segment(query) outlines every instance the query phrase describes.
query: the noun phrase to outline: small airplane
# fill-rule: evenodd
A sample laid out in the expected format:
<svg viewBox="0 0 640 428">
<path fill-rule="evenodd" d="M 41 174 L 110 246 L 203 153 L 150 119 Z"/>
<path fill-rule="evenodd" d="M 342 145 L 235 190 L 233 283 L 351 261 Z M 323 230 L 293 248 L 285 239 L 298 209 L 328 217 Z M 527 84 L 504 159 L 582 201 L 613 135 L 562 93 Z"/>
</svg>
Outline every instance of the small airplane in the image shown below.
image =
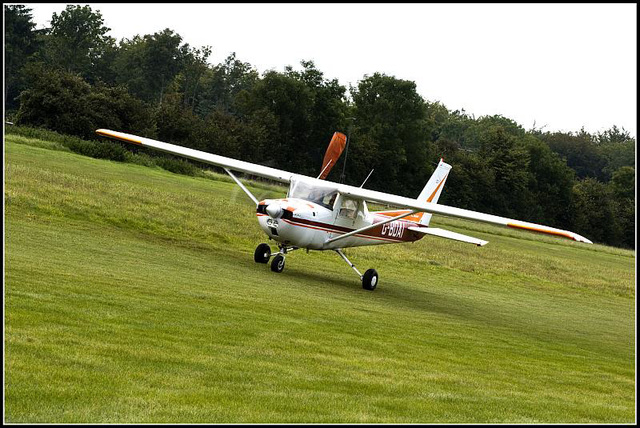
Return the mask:
<svg viewBox="0 0 640 428">
<path fill-rule="evenodd" d="M 591 241 L 573 232 L 459 208 L 438 204 L 445 182 L 452 167 L 441 159 L 436 169 L 417 198 L 413 199 L 363 188 L 369 174 L 360 187 L 325 181 L 326 177 L 344 149 L 347 138 L 343 133 L 335 132 L 324 157 L 320 175 L 315 178 L 200 151 L 112 130 L 97 129 L 98 135 L 163 151 L 223 168 L 256 205 L 256 215 L 260 226 L 269 238 L 277 242 L 278 252 L 272 252 L 270 244 L 260 243 L 255 250 L 254 262 L 266 264 L 271 260 L 271 270 L 279 273 L 284 270 L 286 255 L 292 251 L 303 248 L 307 250 L 334 250 L 360 277 L 364 290 L 374 290 L 377 286 L 379 278 L 376 269 L 368 269 L 363 275 L 343 253 L 343 248 L 417 241 L 426 235 L 431 235 L 483 246 L 489 242 L 477 238 L 446 230 L 429 226 L 431 216 L 435 214 L 473 220 L 569 238 L 579 242 L 592 243 Z M 258 200 L 231 171 L 232 170 L 289 184 L 287 198 Z M 397 210 L 369 211 L 367 202 L 396 206 Z"/>
</svg>

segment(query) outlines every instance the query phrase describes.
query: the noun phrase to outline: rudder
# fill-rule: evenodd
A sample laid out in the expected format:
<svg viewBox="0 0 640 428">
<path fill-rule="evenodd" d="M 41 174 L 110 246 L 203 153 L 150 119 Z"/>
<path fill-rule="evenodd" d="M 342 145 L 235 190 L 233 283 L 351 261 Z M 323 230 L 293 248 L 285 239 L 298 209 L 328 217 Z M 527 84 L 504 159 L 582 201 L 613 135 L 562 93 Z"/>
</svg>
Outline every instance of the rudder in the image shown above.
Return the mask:
<svg viewBox="0 0 640 428">
<path fill-rule="evenodd" d="M 452 166 L 448 164 L 441 158 L 439 163 L 434 172 L 416 200 L 437 203 L 437 202 L 442 192 L 444 185 Z M 425 213 L 420 213 L 422 214 L 418 222 L 424 225 L 428 225 L 431 218 L 431 214 Z"/>
</svg>

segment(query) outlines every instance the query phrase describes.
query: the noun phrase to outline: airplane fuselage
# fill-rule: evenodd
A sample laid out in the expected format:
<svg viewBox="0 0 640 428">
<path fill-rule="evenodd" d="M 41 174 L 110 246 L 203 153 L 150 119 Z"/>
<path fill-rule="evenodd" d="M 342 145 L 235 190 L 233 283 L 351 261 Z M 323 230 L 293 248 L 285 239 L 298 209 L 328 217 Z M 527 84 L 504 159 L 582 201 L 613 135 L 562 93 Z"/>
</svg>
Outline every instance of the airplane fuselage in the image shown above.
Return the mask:
<svg viewBox="0 0 640 428">
<path fill-rule="evenodd" d="M 326 243 L 331 239 L 341 235 L 389 219 L 385 214 L 370 213 L 363 201 L 347 201 L 338 193 L 332 204 L 323 204 L 299 198 L 268 199 L 259 202 L 257 209 L 257 217 L 262 230 L 272 239 L 285 245 L 316 250 L 330 250 L 349 247 L 406 242 L 414 242 L 425 235 L 408 229 L 419 225 L 414 222 L 401 219 L 378 226 L 335 242 Z"/>
</svg>

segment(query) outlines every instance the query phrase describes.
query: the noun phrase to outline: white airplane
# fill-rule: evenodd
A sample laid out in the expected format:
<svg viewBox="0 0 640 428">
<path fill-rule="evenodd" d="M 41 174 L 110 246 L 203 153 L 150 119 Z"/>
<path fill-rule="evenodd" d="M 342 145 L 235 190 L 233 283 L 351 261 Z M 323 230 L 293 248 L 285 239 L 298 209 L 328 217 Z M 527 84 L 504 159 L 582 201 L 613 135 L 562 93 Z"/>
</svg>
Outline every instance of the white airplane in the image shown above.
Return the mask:
<svg viewBox="0 0 640 428">
<path fill-rule="evenodd" d="M 269 238 L 277 242 L 278 252 L 273 252 L 268 244 L 264 243 L 257 246 L 254 255 L 255 262 L 267 264 L 272 257 L 271 271 L 282 272 L 285 266 L 285 257 L 289 252 L 302 248 L 309 250 L 334 250 L 361 278 L 363 289 L 374 290 L 378 283 L 378 273 L 373 269 L 369 269 L 363 274 L 345 257 L 342 248 L 417 241 L 426 235 L 431 235 L 483 246 L 487 241 L 438 228 L 428 227 L 432 214 L 437 214 L 478 221 L 559 236 L 587 243 L 593 242 L 575 233 L 555 228 L 438 204 L 438 200 L 451 167 L 441 159 L 435 171 L 418 197 L 414 199 L 328 181 L 323 180 L 344 149 L 346 138 L 342 133 L 335 133 L 324 158 L 321 173 L 317 178 L 310 177 L 162 142 L 121 132 L 100 129 L 95 132 L 102 136 L 155 149 L 221 167 L 227 172 L 256 205 L 258 222 Z M 287 198 L 258 200 L 231 171 L 232 170 L 289 184 Z M 367 209 L 367 201 L 399 207 L 395 210 L 371 212 Z"/>
</svg>

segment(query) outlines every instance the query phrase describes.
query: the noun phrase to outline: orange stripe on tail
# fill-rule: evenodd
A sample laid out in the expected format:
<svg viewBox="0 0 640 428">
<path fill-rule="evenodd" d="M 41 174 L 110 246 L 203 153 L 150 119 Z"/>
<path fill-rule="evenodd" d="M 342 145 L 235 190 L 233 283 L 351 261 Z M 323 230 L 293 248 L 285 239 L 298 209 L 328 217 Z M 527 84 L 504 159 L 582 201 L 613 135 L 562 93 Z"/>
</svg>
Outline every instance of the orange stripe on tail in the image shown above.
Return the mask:
<svg viewBox="0 0 640 428">
<path fill-rule="evenodd" d="M 434 191 L 427 200 L 427 202 L 432 202 L 433 198 L 434 198 L 438 191 L 445 181 L 448 175 L 448 172 L 440 182 Z"/>
</svg>

